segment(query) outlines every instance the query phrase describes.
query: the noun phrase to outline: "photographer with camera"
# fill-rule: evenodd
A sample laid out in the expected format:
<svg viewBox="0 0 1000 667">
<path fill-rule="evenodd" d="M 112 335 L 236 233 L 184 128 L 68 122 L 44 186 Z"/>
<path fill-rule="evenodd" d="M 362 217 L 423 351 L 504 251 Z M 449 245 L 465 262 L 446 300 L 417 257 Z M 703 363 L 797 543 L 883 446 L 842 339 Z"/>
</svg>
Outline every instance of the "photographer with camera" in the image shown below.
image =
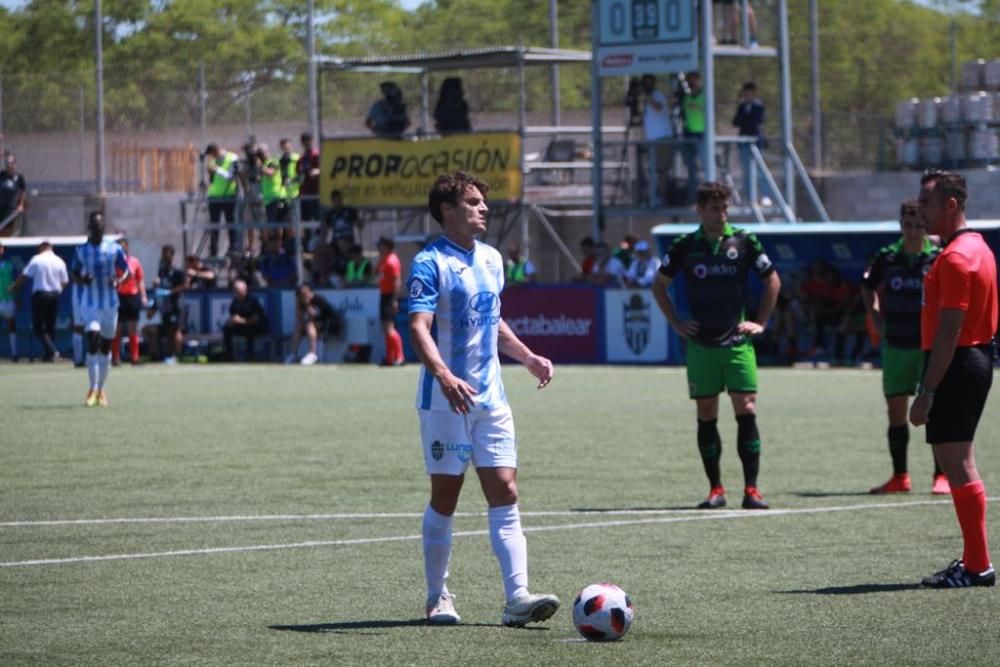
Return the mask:
<svg viewBox="0 0 1000 667">
<path fill-rule="evenodd" d="M 648 157 L 648 169 L 643 173 L 648 173 L 650 188 L 648 201 L 651 208 L 656 208 L 662 204 L 673 161 L 673 144 L 674 130 L 670 108 L 666 95 L 661 91 L 656 89 L 656 79 L 652 74 L 646 74 L 641 78 L 642 116 L 645 143 L 643 151 Z"/>
<path fill-rule="evenodd" d="M 207 188 L 203 182 L 208 202 L 209 222 L 214 225 L 220 225 L 222 218 L 225 218 L 227 225 L 235 224 L 235 206 L 237 191 L 238 156 L 234 153 L 221 148 L 216 143 L 210 143 L 200 157 L 208 180 Z M 213 229 L 210 233 L 210 252 L 213 257 L 218 257 L 218 248 L 219 232 Z M 236 230 L 230 227 L 227 229 L 230 251 L 236 247 Z"/>
<path fill-rule="evenodd" d="M 262 193 L 262 183 L 264 176 L 264 161 L 266 154 L 262 150 L 252 135 L 244 146 L 245 160 L 241 164 L 238 173 L 239 180 L 244 194 L 244 215 L 242 216 L 244 223 L 252 225 L 263 225 L 267 220 Z M 247 250 L 253 255 L 256 239 L 256 228 L 252 227 L 247 230 Z"/>
</svg>

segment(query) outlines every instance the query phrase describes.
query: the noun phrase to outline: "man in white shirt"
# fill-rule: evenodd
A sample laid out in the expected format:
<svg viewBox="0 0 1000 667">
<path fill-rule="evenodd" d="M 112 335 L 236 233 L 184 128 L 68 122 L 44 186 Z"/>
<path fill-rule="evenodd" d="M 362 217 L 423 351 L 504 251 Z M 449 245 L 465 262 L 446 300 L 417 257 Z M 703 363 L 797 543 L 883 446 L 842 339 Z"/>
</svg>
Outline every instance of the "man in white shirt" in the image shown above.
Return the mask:
<svg viewBox="0 0 1000 667">
<path fill-rule="evenodd" d="M 43 361 L 52 362 L 60 357 L 54 342 L 57 310 L 60 294 L 69 282 L 68 274 L 65 262 L 54 253 L 50 242 L 44 241 L 39 246 L 39 252 L 30 261 L 13 285 L 13 290 L 17 290 L 26 279 L 32 279 L 32 309 L 34 333 L 43 345 Z"/>
<path fill-rule="evenodd" d="M 648 170 L 650 186 L 649 203 L 651 207 L 658 207 L 662 202 L 662 195 L 665 190 L 666 182 L 673 158 L 673 149 L 670 141 L 674 136 L 674 129 L 668 99 L 664 93 L 656 89 L 655 76 L 647 74 L 642 77 L 641 85 L 644 96 L 643 109 L 643 119 L 644 137 L 646 142 L 645 149 L 648 155 Z"/>
<path fill-rule="evenodd" d="M 648 242 L 640 241 L 635 244 L 635 257 L 632 261 L 625 276 L 625 282 L 628 287 L 639 287 L 646 288 L 650 287 L 661 265 L 659 258 L 652 256 Z"/>
</svg>

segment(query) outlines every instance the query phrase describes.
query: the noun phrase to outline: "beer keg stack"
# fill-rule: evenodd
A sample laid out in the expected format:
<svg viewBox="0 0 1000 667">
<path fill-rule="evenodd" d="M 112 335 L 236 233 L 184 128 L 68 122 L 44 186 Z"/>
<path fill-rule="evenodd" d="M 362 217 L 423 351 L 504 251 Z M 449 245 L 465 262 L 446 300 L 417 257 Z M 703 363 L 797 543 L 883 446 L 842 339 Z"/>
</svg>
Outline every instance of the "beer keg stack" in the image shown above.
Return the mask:
<svg viewBox="0 0 1000 667">
<path fill-rule="evenodd" d="M 961 69 L 960 90 L 958 94 L 941 97 L 911 98 L 897 103 L 895 117 L 897 162 L 901 168 L 922 169 L 937 167 L 946 168 L 980 168 L 1000 163 L 1000 58 L 989 60 L 977 60 L 964 63 Z"/>
</svg>

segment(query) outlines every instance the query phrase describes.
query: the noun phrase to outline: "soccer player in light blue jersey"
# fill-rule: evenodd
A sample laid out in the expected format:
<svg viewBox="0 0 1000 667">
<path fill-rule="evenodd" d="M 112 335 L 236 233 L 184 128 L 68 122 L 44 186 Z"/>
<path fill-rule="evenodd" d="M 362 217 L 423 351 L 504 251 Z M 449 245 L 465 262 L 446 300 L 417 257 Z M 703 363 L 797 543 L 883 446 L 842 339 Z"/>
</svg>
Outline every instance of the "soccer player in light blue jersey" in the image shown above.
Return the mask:
<svg viewBox="0 0 1000 667">
<path fill-rule="evenodd" d="M 90 214 L 88 221 L 88 241 L 75 249 L 70 271 L 71 280 L 78 286 L 79 315 L 85 331 L 87 348 L 86 364 L 88 369 L 89 389 L 85 402 L 88 407 L 109 405 L 104 387 L 109 371 L 111 360 L 111 347 L 116 329 L 119 304 L 117 286 L 130 275 L 127 259 L 122 248 L 118 243 L 104 239 L 104 214 L 95 211 Z"/>
<path fill-rule="evenodd" d="M 544 389 L 554 376 L 551 361 L 532 352 L 500 317 L 500 294 L 504 285 L 504 263 L 499 251 L 477 240 L 486 230 L 488 185 L 464 172 L 440 176 L 429 193 L 429 207 L 432 217 L 442 225 L 444 234 L 415 257 L 408 282 L 411 343 L 423 364 L 416 398 L 426 470 L 431 481 L 431 497 L 422 522 L 423 547 L 428 594 L 426 616 L 431 624 L 454 624 L 461 621 L 446 583 L 452 542 L 453 517 L 468 465 L 474 464 L 487 502 L 490 541 L 500 566 L 507 601 L 502 616 L 503 625 L 517 627 L 551 618 L 560 604 L 554 595 L 534 595 L 528 592 L 526 543 L 520 521 L 516 480 L 517 456 L 513 419 L 500 376 L 499 352 L 522 363 Z"/>
</svg>

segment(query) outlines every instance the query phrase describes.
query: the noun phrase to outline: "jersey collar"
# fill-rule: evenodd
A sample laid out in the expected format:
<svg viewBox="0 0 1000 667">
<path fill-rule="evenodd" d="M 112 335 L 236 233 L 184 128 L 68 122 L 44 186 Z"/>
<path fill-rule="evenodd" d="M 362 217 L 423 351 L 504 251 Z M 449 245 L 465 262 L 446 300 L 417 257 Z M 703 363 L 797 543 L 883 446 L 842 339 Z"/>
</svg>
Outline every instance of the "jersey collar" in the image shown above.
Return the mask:
<svg viewBox="0 0 1000 667">
<path fill-rule="evenodd" d="M 473 254 L 475 250 L 475 242 L 472 249 L 467 249 L 461 246 L 454 242 L 446 236 L 442 234 L 441 238 L 443 239 L 447 246 L 464 255 L 468 256 Z"/>
<path fill-rule="evenodd" d="M 955 232 L 951 237 L 944 241 L 943 246 L 946 247 L 962 234 L 974 232 L 975 230 L 969 227 L 963 227 Z"/>
</svg>

